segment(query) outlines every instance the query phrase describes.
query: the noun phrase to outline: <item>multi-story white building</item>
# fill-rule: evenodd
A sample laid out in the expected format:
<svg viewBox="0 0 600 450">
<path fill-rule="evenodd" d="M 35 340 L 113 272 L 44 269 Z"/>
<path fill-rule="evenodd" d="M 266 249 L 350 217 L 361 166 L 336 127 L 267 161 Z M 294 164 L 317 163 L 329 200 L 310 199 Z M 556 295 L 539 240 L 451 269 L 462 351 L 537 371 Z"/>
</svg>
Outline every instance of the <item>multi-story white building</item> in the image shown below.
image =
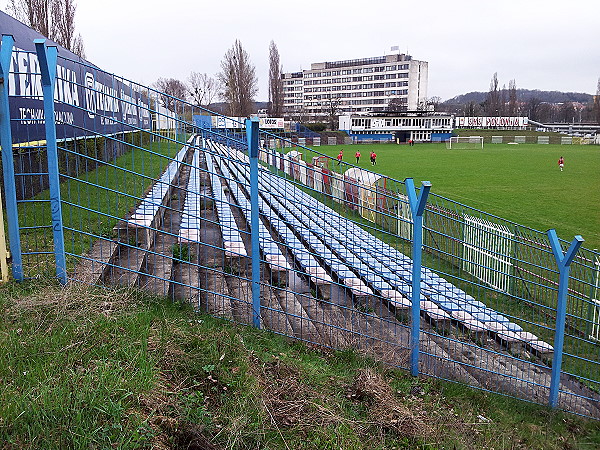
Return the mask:
<svg viewBox="0 0 600 450">
<path fill-rule="evenodd" d="M 388 110 L 388 105 L 393 101 L 395 110 L 416 110 L 427 98 L 428 70 L 428 62 L 413 60 L 411 56 L 401 53 L 393 53 L 384 56 L 342 61 L 313 63 L 310 70 L 283 74 L 284 108 L 286 116 L 302 120 L 321 120 L 342 114 L 380 112 Z"/>
</svg>

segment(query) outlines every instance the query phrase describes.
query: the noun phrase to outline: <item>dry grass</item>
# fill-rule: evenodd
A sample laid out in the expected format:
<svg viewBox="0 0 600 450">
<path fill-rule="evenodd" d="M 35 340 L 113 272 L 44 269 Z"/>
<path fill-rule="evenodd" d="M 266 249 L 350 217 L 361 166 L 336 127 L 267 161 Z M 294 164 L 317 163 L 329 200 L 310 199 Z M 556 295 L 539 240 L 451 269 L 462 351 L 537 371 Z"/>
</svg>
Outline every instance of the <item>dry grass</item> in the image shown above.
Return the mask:
<svg viewBox="0 0 600 450">
<path fill-rule="evenodd" d="M 140 402 L 142 410 L 137 412 L 142 416 L 152 431 L 151 447 L 156 450 L 169 450 L 175 448 L 216 450 L 220 447 L 213 445 L 204 425 L 193 423 L 184 419 L 185 415 L 180 398 L 181 393 L 187 391 L 184 386 L 175 384 L 161 376 L 154 390 L 142 396 Z"/>
<path fill-rule="evenodd" d="M 262 403 L 272 423 L 278 427 L 322 427 L 344 420 L 337 408 L 327 408 L 322 405 L 327 403 L 327 395 L 312 389 L 301 381 L 302 375 L 298 370 L 276 358 L 273 362 L 262 364 L 256 359 L 252 362 L 253 371 L 257 373 L 257 377 L 262 390 Z"/>
<path fill-rule="evenodd" d="M 401 402 L 385 379 L 371 368 L 367 368 L 359 371 L 348 395 L 351 400 L 365 402 L 368 407 L 368 414 L 372 422 L 383 429 L 393 430 L 397 435 L 415 438 L 423 438 L 431 436 L 433 432 L 431 416 L 420 408 L 416 408 L 414 404 L 409 404 Z"/>
<path fill-rule="evenodd" d="M 112 289 L 92 288 L 84 284 L 70 283 L 64 287 L 56 284 L 50 280 L 38 280 L 47 287 L 43 289 L 37 289 L 29 295 L 18 295 L 11 297 L 7 303 L 7 312 L 14 315 L 19 315 L 25 312 L 30 313 L 42 312 L 43 313 L 51 311 L 54 315 L 59 316 L 68 314 L 70 318 L 74 319 L 95 314 L 102 314 L 108 317 L 127 309 L 132 310 L 143 302 L 141 294 L 136 290 L 124 288 L 118 289 Z"/>
</svg>

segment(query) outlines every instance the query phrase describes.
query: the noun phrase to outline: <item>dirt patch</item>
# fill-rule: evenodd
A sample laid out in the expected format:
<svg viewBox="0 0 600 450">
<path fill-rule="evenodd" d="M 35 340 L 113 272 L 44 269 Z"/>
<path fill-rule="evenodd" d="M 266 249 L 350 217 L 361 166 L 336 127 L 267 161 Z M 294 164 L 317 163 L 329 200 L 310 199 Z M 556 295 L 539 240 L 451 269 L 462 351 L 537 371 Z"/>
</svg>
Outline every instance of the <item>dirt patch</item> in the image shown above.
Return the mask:
<svg viewBox="0 0 600 450">
<path fill-rule="evenodd" d="M 258 378 L 263 389 L 262 400 L 265 409 L 272 422 L 280 427 L 299 426 L 321 426 L 334 421 L 335 414 L 330 413 L 324 414 L 325 409 L 315 402 L 321 394 L 309 389 L 300 382 L 300 375 L 298 371 L 282 362 L 278 359 L 263 365 Z M 255 370 L 259 367 L 255 364 Z"/>
<path fill-rule="evenodd" d="M 185 419 L 184 406 L 181 402 L 181 394 L 186 391 L 184 387 L 173 383 L 161 376 L 160 382 L 155 389 L 140 398 L 142 417 L 151 429 L 151 447 L 158 450 L 185 449 L 217 450 L 221 447 L 212 444 L 208 433 L 203 425 L 189 422 Z"/>
<path fill-rule="evenodd" d="M 417 437 L 426 437 L 432 435 L 433 429 L 431 425 L 432 420 L 422 411 L 401 401 L 396 396 L 386 380 L 372 369 L 368 368 L 359 371 L 357 377 L 347 393 L 347 398 L 352 400 L 366 403 L 371 421 L 386 430 L 392 430 L 400 436 Z"/>
</svg>

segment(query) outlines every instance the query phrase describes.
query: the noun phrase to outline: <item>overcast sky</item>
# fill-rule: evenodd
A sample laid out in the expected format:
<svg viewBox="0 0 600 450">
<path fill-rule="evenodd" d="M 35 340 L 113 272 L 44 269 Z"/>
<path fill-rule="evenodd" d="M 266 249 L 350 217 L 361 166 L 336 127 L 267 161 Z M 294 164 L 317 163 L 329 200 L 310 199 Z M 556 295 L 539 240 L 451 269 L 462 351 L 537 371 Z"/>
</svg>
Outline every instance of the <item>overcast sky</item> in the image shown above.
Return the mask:
<svg viewBox="0 0 600 450">
<path fill-rule="evenodd" d="M 213 75 L 218 72 L 224 54 L 238 38 L 255 66 L 260 90 L 256 100 L 267 101 L 269 43 L 272 39 L 278 47 L 284 71 L 288 72 L 311 68 L 310 63 L 382 56 L 395 45 L 415 59 L 429 62 L 428 97 L 439 96 L 444 100 L 471 91 L 488 91 L 493 72 L 497 72 L 500 86 L 515 78 L 518 88 L 595 93 L 600 73 L 600 0 L 572 0 L 567 2 L 528 0 L 454 0 L 405 1 L 397 0 L 328 0 L 265 0 L 252 2 L 239 0 L 77 0 L 76 29 L 83 37 L 87 59 L 105 70 L 145 84 L 150 84 L 160 77 L 172 77 L 185 81 L 191 71 Z"/>
</svg>

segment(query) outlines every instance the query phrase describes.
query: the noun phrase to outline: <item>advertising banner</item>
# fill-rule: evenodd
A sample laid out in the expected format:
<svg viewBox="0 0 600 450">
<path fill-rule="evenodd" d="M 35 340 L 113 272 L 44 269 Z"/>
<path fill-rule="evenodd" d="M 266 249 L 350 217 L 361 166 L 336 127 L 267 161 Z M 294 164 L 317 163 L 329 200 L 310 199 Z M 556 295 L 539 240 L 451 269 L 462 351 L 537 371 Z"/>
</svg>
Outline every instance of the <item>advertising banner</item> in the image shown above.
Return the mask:
<svg viewBox="0 0 600 450">
<path fill-rule="evenodd" d="M 212 125 L 214 128 L 229 129 L 236 129 L 245 128 L 245 117 L 212 116 Z M 259 118 L 259 127 L 262 129 L 284 129 L 284 118 Z"/>
<path fill-rule="evenodd" d="M 500 128 L 504 127 L 509 128 L 525 128 L 528 124 L 528 117 L 455 117 L 455 127 L 458 128 L 466 127 L 483 128 Z"/>
<path fill-rule="evenodd" d="M 240 129 L 245 128 L 245 118 L 241 117 L 212 116 L 212 125 L 214 128 L 229 129 Z"/>
<path fill-rule="evenodd" d="M 58 60 L 55 90 L 55 115 L 57 123 L 57 138 L 75 137 L 97 134 L 110 134 L 140 128 L 147 129 L 151 128 L 151 119 L 148 110 L 148 98 L 130 84 L 103 71 L 48 39 L 47 46 L 56 46 L 58 51 Z M 13 35 L 14 45 L 7 82 L 9 90 L 9 101 L 13 123 L 13 142 L 28 142 L 46 139 L 43 124 L 44 117 L 41 78 L 38 60 L 35 50 L 34 39 L 46 39 L 41 35 L 5 13 L 0 12 L 0 31 L 4 34 Z"/>
<path fill-rule="evenodd" d="M 282 118 L 260 118 L 259 121 L 259 127 L 262 129 L 283 129 L 284 127 L 284 119 Z"/>
</svg>

